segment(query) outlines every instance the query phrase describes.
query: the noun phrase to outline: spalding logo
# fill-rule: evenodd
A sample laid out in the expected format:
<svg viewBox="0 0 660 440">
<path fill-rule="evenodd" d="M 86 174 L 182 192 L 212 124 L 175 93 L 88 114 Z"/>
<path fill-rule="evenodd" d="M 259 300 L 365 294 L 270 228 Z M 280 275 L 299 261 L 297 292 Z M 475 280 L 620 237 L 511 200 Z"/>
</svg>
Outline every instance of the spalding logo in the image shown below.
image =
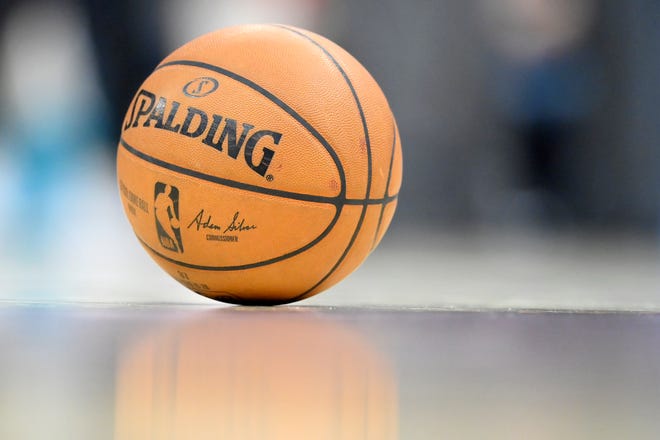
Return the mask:
<svg viewBox="0 0 660 440">
<path fill-rule="evenodd" d="M 188 106 L 184 109 L 179 101 L 169 100 L 162 96 L 157 96 L 152 92 L 142 89 L 136 95 L 127 118 L 124 124 L 124 131 L 140 126 L 173 132 L 189 138 L 199 139 L 201 143 L 220 152 L 226 152 L 227 156 L 237 160 L 242 150 L 244 160 L 251 170 L 270 181 L 274 180 L 273 175 L 266 174 L 275 154 L 274 148 L 279 144 L 283 134 L 270 130 L 256 130 L 254 125 L 244 122 L 240 123 L 235 119 L 216 114 L 210 114 L 199 108 Z"/>
<path fill-rule="evenodd" d="M 187 96 L 193 98 L 198 98 L 206 96 L 214 92 L 218 88 L 219 84 L 217 80 L 213 78 L 209 77 L 201 77 L 193 80 L 189 82 L 185 85 L 183 89 L 183 93 Z"/>
</svg>

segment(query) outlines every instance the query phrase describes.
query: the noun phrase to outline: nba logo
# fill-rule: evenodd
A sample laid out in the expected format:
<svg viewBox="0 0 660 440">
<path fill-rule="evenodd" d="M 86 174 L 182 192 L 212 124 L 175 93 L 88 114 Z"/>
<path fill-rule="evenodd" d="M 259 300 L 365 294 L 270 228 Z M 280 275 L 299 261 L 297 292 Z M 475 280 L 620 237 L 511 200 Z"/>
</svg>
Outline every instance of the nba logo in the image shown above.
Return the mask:
<svg viewBox="0 0 660 440">
<path fill-rule="evenodd" d="M 183 253 L 183 248 L 180 228 L 179 213 L 179 190 L 174 186 L 160 182 L 155 183 L 154 200 L 154 211 L 156 227 L 160 244 L 166 249 L 174 252 Z"/>
</svg>

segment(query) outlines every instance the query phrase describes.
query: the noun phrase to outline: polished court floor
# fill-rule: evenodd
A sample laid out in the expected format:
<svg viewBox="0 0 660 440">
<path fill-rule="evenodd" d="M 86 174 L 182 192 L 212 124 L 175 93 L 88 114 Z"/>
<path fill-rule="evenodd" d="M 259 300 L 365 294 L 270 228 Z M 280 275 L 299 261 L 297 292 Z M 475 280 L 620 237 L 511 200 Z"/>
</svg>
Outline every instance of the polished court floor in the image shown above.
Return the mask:
<svg viewBox="0 0 660 440">
<path fill-rule="evenodd" d="M 648 313 L 457 312 L 427 308 L 324 306 L 291 306 L 266 309 L 204 305 L 135 304 L 131 305 L 63 304 L 0 302 L 0 439 L 391 439 L 485 438 L 510 439 L 586 439 L 657 438 L 660 428 L 660 316 Z"/>
</svg>

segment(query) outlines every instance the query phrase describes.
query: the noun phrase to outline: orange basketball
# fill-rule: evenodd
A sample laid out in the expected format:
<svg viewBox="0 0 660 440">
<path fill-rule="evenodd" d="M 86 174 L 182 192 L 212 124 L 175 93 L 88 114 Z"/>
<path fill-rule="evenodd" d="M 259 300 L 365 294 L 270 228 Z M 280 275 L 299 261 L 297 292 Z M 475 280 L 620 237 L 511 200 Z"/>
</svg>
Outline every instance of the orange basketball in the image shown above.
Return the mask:
<svg viewBox="0 0 660 440">
<path fill-rule="evenodd" d="M 220 30 L 195 39 L 170 54 L 141 85 L 127 111 L 118 148 L 117 171 L 122 203 L 140 243 L 163 269 L 193 291 L 212 299 L 241 304 L 279 304 L 306 298 L 332 286 L 357 268 L 381 240 L 394 214 L 401 181 L 402 157 L 397 125 L 381 89 L 362 65 L 343 49 L 322 36 L 301 29 L 279 25 L 245 25 Z"/>
</svg>

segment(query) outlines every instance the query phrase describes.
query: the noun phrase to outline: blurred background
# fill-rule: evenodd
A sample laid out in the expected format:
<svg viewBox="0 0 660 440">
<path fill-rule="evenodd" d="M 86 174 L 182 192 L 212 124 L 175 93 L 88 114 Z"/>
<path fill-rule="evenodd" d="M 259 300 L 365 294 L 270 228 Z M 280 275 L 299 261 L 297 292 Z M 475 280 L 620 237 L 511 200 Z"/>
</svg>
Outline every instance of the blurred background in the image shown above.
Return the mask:
<svg viewBox="0 0 660 440">
<path fill-rule="evenodd" d="M 660 124 L 658 118 L 660 63 L 660 3 L 654 0 L 476 0 L 461 2 L 442 0 L 243 0 L 239 2 L 200 0 L 56 0 L 2 0 L 0 12 L 0 299 L 111 302 L 115 301 L 204 302 L 161 272 L 137 243 L 122 212 L 115 181 L 114 157 L 122 116 L 140 83 L 166 54 L 196 36 L 227 25 L 258 22 L 282 22 L 314 30 L 339 43 L 363 63 L 383 88 L 400 127 L 404 158 L 404 181 L 397 213 L 387 238 L 361 269 L 330 292 L 308 300 L 309 304 L 381 304 L 479 308 L 660 309 L 658 231 L 660 224 Z"/>
</svg>

